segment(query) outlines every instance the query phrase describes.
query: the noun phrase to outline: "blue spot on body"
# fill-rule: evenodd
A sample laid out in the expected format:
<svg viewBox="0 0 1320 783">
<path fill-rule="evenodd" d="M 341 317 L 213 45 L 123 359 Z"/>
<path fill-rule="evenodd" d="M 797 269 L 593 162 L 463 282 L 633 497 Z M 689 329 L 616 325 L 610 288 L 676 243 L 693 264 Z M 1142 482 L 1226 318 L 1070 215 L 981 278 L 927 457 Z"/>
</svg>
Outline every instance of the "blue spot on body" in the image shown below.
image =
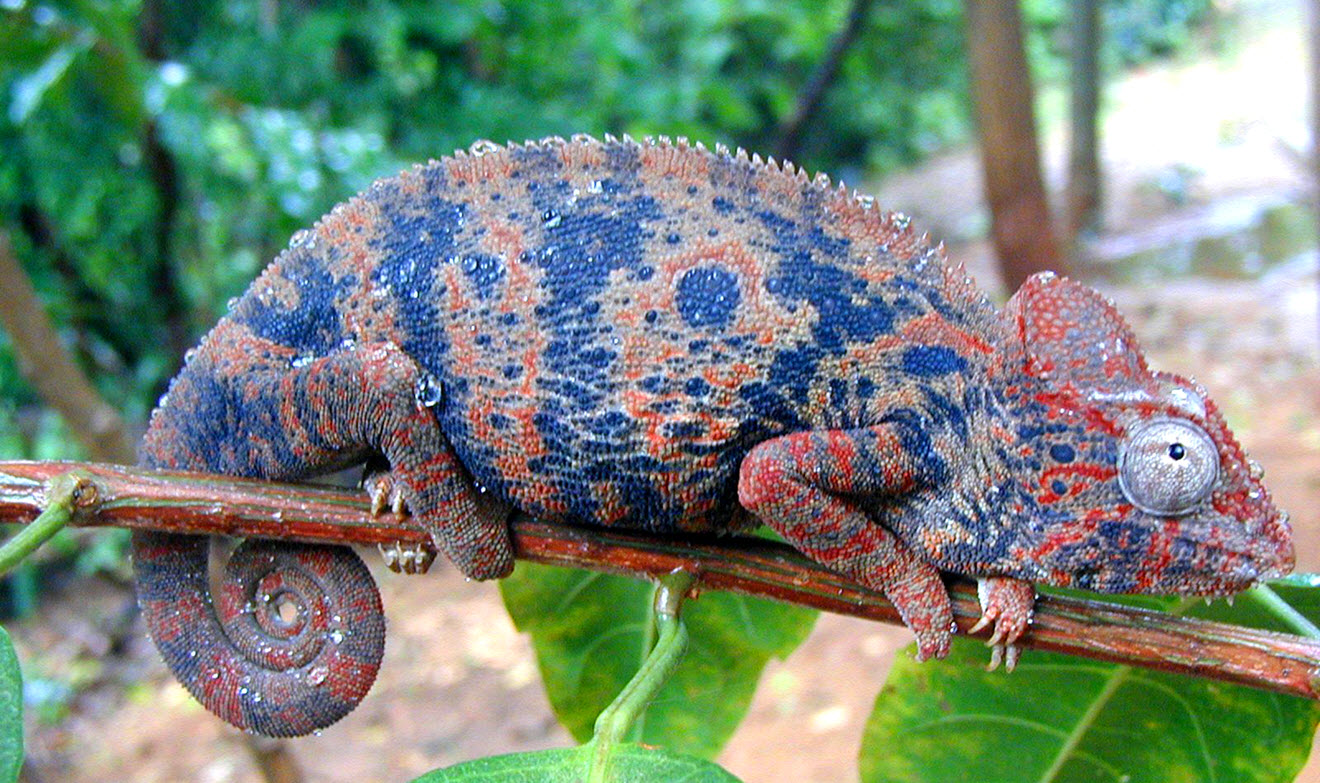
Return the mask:
<svg viewBox="0 0 1320 783">
<path fill-rule="evenodd" d="M 967 367 L 967 361 L 950 348 L 942 346 L 913 346 L 904 351 L 901 361 L 902 367 L 905 372 L 922 377 L 931 377 L 964 371 Z"/>
<path fill-rule="evenodd" d="M 678 282 L 675 300 L 679 314 L 690 327 L 724 330 L 732 320 L 740 298 L 737 275 L 720 266 L 706 266 L 691 269 L 684 273 Z"/>
<path fill-rule="evenodd" d="M 237 320 L 248 325 L 254 334 L 278 344 L 296 349 L 301 353 L 322 356 L 331 352 L 346 337 L 335 302 L 354 280 L 347 277 L 337 280 L 327 269 L 328 260 L 313 255 L 305 249 L 286 254 L 279 263 L 281 276 L 294 285 L 299 293 L 297 307 L 287 308 L 277 301 L 267 302 L 257 295 L 247 295 L 235 315 Z"/>
</svg>

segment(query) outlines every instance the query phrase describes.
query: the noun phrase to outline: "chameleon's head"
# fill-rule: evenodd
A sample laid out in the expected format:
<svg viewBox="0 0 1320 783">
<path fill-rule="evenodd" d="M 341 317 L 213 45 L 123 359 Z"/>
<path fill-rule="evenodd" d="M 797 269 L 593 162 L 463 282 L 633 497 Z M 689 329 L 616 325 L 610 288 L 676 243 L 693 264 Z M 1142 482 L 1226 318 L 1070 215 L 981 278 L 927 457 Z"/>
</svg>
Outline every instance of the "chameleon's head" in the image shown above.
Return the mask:
<svg viewBox="0 0 1320 783">
<path fill-rule="evenodd" d="M 1130 329 L 1108 300 L 1086 286 L 1049 274 L 1034 276 L 1015 294 L 1005 311 L 1007 338 L 1014 348 L 1005 352 L 1020 368 L 1005 368 L 1022 383 L 1011 386 L 1007 396 L 1017 412 L 1016 455 L 1024 501 L 1034 519 L 1015 556 L 1039 566 L 1038 581 L 1101 591 L 1224 595 L 1292 570 L 1294 554 L 1288 516 L 1273 505 L 1258 464 L 1247 458 L 1202 386 L 1186 378 L 1149 370 Z"/>
</svg>

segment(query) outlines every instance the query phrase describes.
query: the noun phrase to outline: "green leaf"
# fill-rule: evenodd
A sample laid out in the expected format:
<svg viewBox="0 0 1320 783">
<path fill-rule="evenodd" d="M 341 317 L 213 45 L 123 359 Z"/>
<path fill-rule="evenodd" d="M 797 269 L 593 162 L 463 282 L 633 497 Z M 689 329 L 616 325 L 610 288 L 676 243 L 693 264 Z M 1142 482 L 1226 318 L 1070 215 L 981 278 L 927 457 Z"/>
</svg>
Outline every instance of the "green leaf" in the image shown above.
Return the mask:
<svg viewBox="0 0 1320 783">
<path fill-rule="evenodd" d="M 577 783 L 584 780 L 591 754 L 590 746 L 487 757 L 432 772 L 415 779 L 413 783 Z M 651 783 L 655 781 L 674 781 L 680 783 L 738 783 L 738 779 L 715 764 L 704 760 L 637 745 L 621 745 L 616 750 L 610 778 L 611 783 Z"/>
<path fill-rule="evenodd" d="M 948 660 L 921 664 L 900 655 L 867 723 L 860 759 L 861 781 L 898 781 L 989 780 L 1005 783 L 1018 781 L 1241 782 L 1291 781 L 1307 760 L 1320 713 L 1317 702 L 1229 684 L 1032 650 L 1025 651 L 1015 673 L 986 672 L 987 650 L 978 642 L 960 638 Z M 1197 603 L 1189 614 L 1244 624 L 1281 629 L 1280 621 L 1248 593 L 1231 608 L 1221 601 L 1208 608 Z M 1280 588 L 1294 607 L 1313 617 L 1320 589 L 1289 584 Z"/>
<path fill-rule="evenodd" d="M 17 780 L 24 759 L 22 705 L 22 679 L 18 660 L 7 632 L 0 626 L 0 783 L 10 783 Z"/>
<path fill-rule="evenodd" d="M 580 742 L 590 737 L 595 719 L 630 679 L 655 641 L 651 610 L 653 586 L 648 582 L 590 572 L 520 563 L 514 574 L 500 583 L 505 603 L 518 629 L 530 633 L 550 702 L 560 720 Z M 728 593 L 710 592 L 685 603 L 682 615 L 691 635 L 686 657 L 638 722 L 640 729 L 632 739 L 708 758 L 718 752 L 745 714 L 762 670 L 771 655 L 782 659 L 802 642 L 815 621 L 814 611 Z"/>
</svg>

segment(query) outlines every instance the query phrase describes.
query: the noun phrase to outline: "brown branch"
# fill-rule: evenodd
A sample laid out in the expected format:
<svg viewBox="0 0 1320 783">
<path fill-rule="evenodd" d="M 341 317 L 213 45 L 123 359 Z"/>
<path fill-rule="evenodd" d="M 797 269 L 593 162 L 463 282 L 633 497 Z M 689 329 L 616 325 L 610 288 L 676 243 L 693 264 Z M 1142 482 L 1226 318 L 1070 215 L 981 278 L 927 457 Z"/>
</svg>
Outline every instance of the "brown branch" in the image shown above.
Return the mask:
<svg viewBox="0 0 1320 783">
<path fill-rule="evenodd" d="M 781 160 L 796 159 L 805 130 L 818 111 L 826 94 L 836 79 L 845 56 L 859 35 L 873 0 L 853 0 L 847 19 L 842 29 L 837 33 L 825 58 L 814 71 L 804 89 L 792 117 L 782 125 L 778 135 L 779 140 L 775 148 L 775 156 Z"/>
<path fill-rule="evenodd" d="M 427 544 L 426 535 L 389 515 L 372 519 L 362 493 L 317 486 L 279 484 L 196 474 L 155 472 L 104 465 L 46 462 L 0 462 L 0 522 L 28 522 L 44 507 L 46 481 L 73 468 L 83 471 L 96 485 L 100 506 L 75 524 L 362 545 L 393 543 Z M 1024 646 L 1236 683 L 1309 698 L 1320 698 L 1320 640 L 1176 616 L 1165 613 L 1073 598 L 1047 596 L 1040 599 Z M 512 524 L 519 559 L 642 577 L 655 577 L 681 567 L 698 574 L 700 588 L 727 590 L 877 621 L 899 623 L 897 612 L 883 596 L 858 586 L 781 544 L 755 539 L 676 539 L 549 524 L 518 516 Z M 957 625 L 965 632 L 980 616 L 974 584 L 957 578 L 950 585 Z"/>
<path fill-rule="evenodd" d="M 9 335 L 25 377 L 43 399 L 63 417 L 70 429 L 94 459 L 128 462 L 133 460 L 135 450 L 117 411 L 103 400 L 63 346 L 31 283 L 13 255 L 6 235 L 0 231 L 0 303 L 0 325 Z"/>
</svg>

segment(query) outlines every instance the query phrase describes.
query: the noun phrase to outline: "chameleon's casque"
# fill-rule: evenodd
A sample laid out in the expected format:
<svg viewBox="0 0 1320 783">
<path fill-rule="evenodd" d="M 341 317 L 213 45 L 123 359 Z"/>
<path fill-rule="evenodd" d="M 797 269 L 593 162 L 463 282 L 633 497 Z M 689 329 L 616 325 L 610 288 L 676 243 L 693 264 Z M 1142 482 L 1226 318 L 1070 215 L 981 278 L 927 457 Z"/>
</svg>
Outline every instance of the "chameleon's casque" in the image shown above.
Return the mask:
<svg viewBox="0 0 1320 783">
<path fill-rule="evenodd" d="M 503 577 L 514 566 L 506 520 L 511 509 L 572 524 L 621 526 L 662 533 L 739 530 L 762 520 L 808 556 L 888 595 L 916 633 L 922 657 L 946 653 L 953 619 L 939 570 L 981 577 L 984 621 L 995 625 L 997 643 L 1011 645 L 1028 624 L 1035 582 L 1110 591 L 1226 594 L 1292 567 L 1289 527 L 1203 389 L 1189 380 L 1149 370 L 1130 330 L 1107 301 L 1083 285 L 1044 274 L 1033 278 L 998 312 L 957 265 L 911 229 L 906 218 L 786 165 L 676 142 L 575 138 L 502 148 L 487 144 L 377 183 L 298 235 L 192 354 L 152 419 L 142 452 L 146 465 L 293 479 L 368 460 L 374 499 L 394 499 L 467 576 Z M 367 572 L 346 549 L 269 545 L 239 549 L 218 610 L 208 600 L 205 544 L 187 537 L 137 534 L 135 552 L 141 602 L 154 638 L 173 670 L 200 700 L 233 724 L 276 736 L 307 733 L 345 715 L 370 687 L 384 638 L 379 603 Z M 294 621 L 275 611 L 282 602 L 301 609 Z M 402 552 L 404 566 L 425 566 L 416 552 Z"/>
</svg>

